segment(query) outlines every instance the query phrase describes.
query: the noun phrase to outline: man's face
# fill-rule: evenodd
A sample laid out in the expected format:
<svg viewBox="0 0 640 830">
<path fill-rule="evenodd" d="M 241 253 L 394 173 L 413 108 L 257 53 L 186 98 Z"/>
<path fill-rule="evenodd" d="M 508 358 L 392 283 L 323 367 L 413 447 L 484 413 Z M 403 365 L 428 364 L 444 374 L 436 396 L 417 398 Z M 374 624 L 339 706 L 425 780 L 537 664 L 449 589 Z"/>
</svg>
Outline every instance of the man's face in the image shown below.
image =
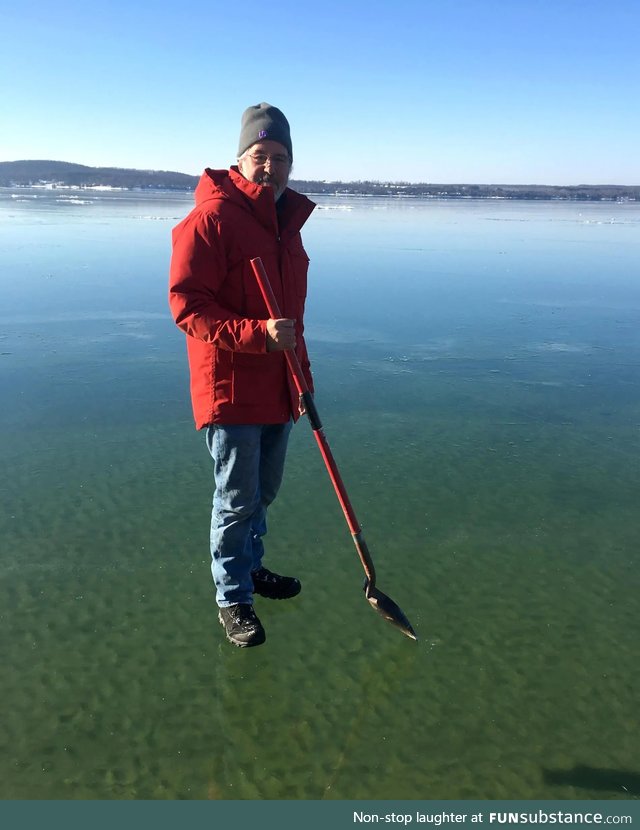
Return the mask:
<svg viewBox="0 0 640 830">
<path fill-rule="evenodd" d="M 272 140 L 265 140 L 251 146 L 238 161 L 238 169 L 245 178 L 254 183 L 273 187 L 276 202 L 284 192 L 287 185 L 291 168 L 291 160 L 285 146 Z"/>
</svg>

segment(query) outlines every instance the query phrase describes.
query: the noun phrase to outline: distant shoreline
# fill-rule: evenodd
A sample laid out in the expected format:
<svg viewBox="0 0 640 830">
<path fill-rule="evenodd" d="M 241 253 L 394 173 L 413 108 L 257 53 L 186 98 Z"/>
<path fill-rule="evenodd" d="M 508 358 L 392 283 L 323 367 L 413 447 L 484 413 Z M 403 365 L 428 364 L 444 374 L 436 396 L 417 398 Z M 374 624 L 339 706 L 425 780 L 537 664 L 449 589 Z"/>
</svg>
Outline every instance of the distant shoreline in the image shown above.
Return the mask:
<svg viewBox="0 0 640 830">
<path fill-rule="evenodd" d="M 486 199 L 503 200 L 640 202 L 640 186 L 612 185 L 519 185 L 359 181 L 353 182 L 303 180 L 291 179 L 291 188 L 310 195 L 448 199 L 455 200 Z M 0 162 L 0 188 L 33 188 L 49 190 L 63 189 L 100 191 L 193 192 L 200 177 L 176 172 L 94 167 L 65 162 L 41 160 L 27 160 L 11 162 Z"/>
<path fill-rule="evenodd" d="M 395 191 L 392 183 L 383 186 L 387 188 L 387 192 L 376 192 L 372 190 L 362 189 L 360 183 L 336 183 L 341 186 L 333 190 L 329 187 L 317 188 L 307 188 L 301 183 L 292 180 L 290 184 L 291 188 L 310 197 L 325 196 L 351 198 L 375 198 L 401 201 L 417 199 L 460 201 L 484 200 L 489 201 L 538 201 L 633 203 L 640 202 L 640 188 L 630 188 L 632 194 L 601 194 L 588 188 L 579 188 L 579 193 L 574 194 L 562 192 L 558 193 L 548 192 L 555 188 L 540 186 L 544 192 L 533 192 L 529 187 L 519 192 L 498 193 L 491 192 L 491 186 L 465 186 L 464 190 L 473 190 L 486 188 L 488 192 L 455 192 L 441 191 L 437 193 L 427 192 L 404 193 Z M 193 194 L 194 188 L 180 188 L 157 185 L 122 187 L 106 185 L 77 185 L 60 182 L 50 183 L 0 185 L 0 190 L 21 190 L 64 191 L 76 193 L 132 193 L 188 195 Z M 557 191 L 565 191 L 570 189 L 558 186 Z"/>
</svg>

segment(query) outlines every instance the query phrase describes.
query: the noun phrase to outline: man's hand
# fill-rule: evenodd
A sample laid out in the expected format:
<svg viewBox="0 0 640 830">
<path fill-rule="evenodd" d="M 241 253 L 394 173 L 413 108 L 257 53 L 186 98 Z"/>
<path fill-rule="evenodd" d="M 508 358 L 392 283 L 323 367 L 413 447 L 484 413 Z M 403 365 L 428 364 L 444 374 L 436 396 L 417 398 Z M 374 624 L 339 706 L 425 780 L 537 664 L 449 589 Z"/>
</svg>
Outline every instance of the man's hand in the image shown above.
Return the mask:
<svg viewBox="0 0 640 830">
<path fill-rule="evenodd" d="M 299 397 L 299 412 L 300 416 L 303 416 L 307 414 L 307 410 L 304 401 L 302 394 Z"/>
<path fill-rule="evenodd" d="M 268 352 L 279 351 L 294 349 L 296 344 L 295 331 L 295 319 L 279 318 L 267 320 L 267 335 L 266 346 Z"/>
</svg>

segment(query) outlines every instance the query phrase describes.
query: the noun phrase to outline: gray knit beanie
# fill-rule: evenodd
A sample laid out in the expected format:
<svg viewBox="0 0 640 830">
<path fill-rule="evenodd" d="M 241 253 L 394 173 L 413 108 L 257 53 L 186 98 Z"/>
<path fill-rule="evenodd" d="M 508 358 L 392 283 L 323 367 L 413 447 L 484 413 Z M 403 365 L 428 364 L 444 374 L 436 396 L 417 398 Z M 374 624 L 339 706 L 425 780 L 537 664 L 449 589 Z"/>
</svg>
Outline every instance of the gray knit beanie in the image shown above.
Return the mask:
<svg viewBox="0 0 640 830">
<path fill-rule="evenodd" d="M 289 123 L 283 113 L 277 108 L 264 102 L 244 110 L 242 118 L 238 154 L 238 158 L 255 143 L 265 140 L 272 140 L 280 143 L 286 147 L 291 158 L 293 157 Z"/>
</svg>

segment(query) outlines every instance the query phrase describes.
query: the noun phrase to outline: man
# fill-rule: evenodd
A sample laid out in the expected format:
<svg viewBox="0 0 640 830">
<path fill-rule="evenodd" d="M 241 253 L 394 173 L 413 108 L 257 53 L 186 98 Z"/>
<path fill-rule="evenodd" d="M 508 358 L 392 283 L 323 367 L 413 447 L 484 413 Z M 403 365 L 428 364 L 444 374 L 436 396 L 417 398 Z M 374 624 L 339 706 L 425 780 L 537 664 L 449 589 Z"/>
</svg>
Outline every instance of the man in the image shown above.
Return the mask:
<svg viewBox="0 0 640 830">
<path fill-rule="evenodd" d="M 237 165 L 227 170 L 206 169 L 195 191 L 196 208 L 174 229 L 169 300 L 175 322 L 186 334 L 191 383 L 191 395 L 196 428 L 206 430 L 206 442 L 214 463 L 214 491 L 210 539 L 213 575 L 220 621 L 230 642 L 240 647 L 255 646 L 265 642 L 265 632 L 253 608 L 253 593 L 273 599 L 291 598 L 302 589 L 299 580 L 270 572 L 262 564 L 267 509 L 281 485 L 289 431 L 300 413 L 297 392 L 288 373 L 284 350 L 295 349 L 311 391 L 313 386 L 303 332 L 308 260 L 299 231 L 316 205 L 287 186 L 293 158 L 289 123 L 280 110 L 266 103 L 247 108 L 242 117 Z M 261 256 L 284 319 L 269 319 L 249 259 Z"/>
</svg>

